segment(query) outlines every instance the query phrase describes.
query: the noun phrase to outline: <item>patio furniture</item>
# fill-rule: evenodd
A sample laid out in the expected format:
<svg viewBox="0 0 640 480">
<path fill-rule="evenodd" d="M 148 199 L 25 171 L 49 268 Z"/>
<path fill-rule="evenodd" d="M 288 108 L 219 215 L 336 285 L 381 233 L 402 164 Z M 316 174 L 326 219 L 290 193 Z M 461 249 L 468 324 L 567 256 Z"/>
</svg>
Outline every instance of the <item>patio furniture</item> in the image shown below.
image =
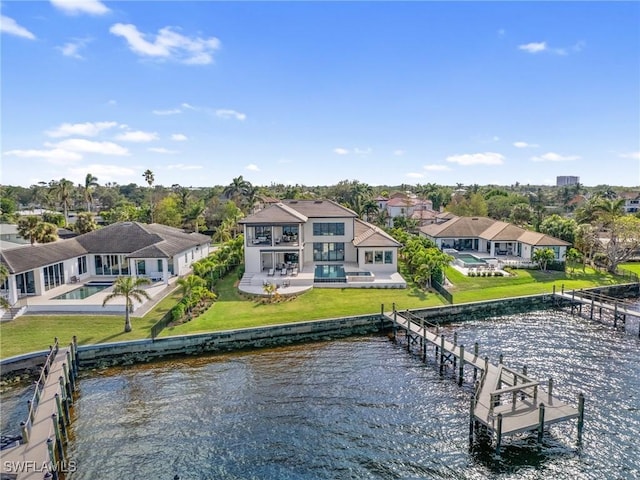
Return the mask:
<svg viewBox="0 0 640 480">
<path fill-rule="evenodd" d="M 293 276 L 297 276 L 298 274 L 298 269 L 294 267 L 292 270 L 292 271 L 291 275 Z"/>
<path fill-rule="evenodd" d="M 282 282 L 284 283 L 281 285 L 285 288 L 290 286 L 290 281 L 286 280 Z"/>
<path fill-rule="evenodd" d="M 77 283 L 79 281 L 78 277 L 74 276 L 71 276 L 70 279 L 70 283 Z"/>
<path fill-rule="evenodd" d="M 281 277 L 282 276 L 286 276 L 287 272 L 286 268 L 282 268 L 280 272 Z"/>
<path fill-rule="evenodd" d="M 272 268 L 271 267 L 268 271 L 267 275 L 270 276 L 274 276 L 275 274 L 275 270 Z"/>
</svg>

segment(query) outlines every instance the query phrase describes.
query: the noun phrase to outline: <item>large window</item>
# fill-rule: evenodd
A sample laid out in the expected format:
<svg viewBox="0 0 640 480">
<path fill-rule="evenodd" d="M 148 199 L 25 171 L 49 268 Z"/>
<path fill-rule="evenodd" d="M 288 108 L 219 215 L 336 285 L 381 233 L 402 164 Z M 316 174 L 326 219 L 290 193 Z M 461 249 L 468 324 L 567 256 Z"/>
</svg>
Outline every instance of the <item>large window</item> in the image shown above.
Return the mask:
<svg viewBox="0 0 640 480">
<path fill-rule="evenodd" d="M 136 275 L 145 275 L 146 273 L 146 264 L 145 260 L 137 260 L 136 263 L 136 271 L 137 269 Z"/>
<path fill-rule="evenodd" d="M 44 284 L 45 291 L 58 286 L 64 284 L 64 272 L 63 263 L 59 263 L 57 264 L 51 265 L 43 268 Z"/>
<path fill-rule="evenodd" d="M 78 263 L 78 274 L 81 275 L 86 273 L 87 271 L 87 258 L 88 257 L 84 256 L 77 259 Z"/>
<path fill-rule="evenodd" d="M 36 291 L 35 286 L 35 280 L 34 271 L 29 271 L 24 273 L 18 274 L 16 276 L 16 285 L 20 296 L 27 295 L 35 295 Z"/>
<path fill-rule="evenodd" d="M 111 276 L 128 275 L 129 271 L 128 262 L 124 255 L 95 255 L 94 260 L 96 275 L 109 275 Z"/>
<path fill-rule="evenodd" d="M 393 264 L 393 251 L 389 250 L 377 250 L 373 251 L 365 251 L 365 264 Z"/>
<path fill-rule="evenodd" d="M 313 257 L 314 261 L 344 261 L 344 243 L 340 242 L 332 243 L 324 243 L 314 242 L 313 247 Z"/>
<path fill-rule="evenodd" d="M 343 221 L 339 223 L 313 223 L 313 236 L 343 236 L 345 233 L 345 227 Z"/>
</svg>

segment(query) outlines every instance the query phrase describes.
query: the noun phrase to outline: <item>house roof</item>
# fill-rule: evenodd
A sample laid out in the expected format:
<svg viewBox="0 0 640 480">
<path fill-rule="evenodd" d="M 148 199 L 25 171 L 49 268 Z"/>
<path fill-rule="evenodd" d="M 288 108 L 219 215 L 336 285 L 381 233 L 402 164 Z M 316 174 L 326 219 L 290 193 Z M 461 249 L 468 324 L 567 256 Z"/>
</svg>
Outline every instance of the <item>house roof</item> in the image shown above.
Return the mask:
<svg viewBox="0 0 640 480">
<path fill-rule="evenodd" d="M 46 244 L 26 245 L 0 252 L 0 257 L 7 266 L 11 274 L 32 270 L 36 268 L 60 262 L 72 258 L 88 254 L 86 249 L 76 240 L 80 237 L 76 237 L 71 239 L 54 242 Z"/>
<path fill-rule="evenodd" d="M 526 230 L 510 223 L 498 221 L 485 217 L 457 217 L 450 220 L 445 223 L 428 225 L 420 228 L 420 231 L 426 235 L 433 238 L 472 238 L 476 237 L 491 241 L 516 241 L 536 246 L 568 246 L 570 243 L 554 237 L 540 233 Z"/>
<path fill-rule="evenodd" d="M 307 217 L 290 207 L 282 203 L 277 203 L 244 218 L 238 222 L 241 224 L 279 224 L 302 223 L 307 222 Z"/>
<path fill-rule="evenodd" d="M 283 200 L 282 203 L 283 203 L 296 211 L 309 218 L 331 218 L 358 217 L 358 215 L 352 210 L 341 205 L 336 202 L 329 200 Z"/>
<path fill-rule="evenodd" d="M 378 227 L 362 220 L 356 218 L 354 229 L 354 237 L 353 244 L 357 247 L 398 247 L 402 245 L 388 234 Z"/>
<path fill-rule="evenodd" d="M 16 273 L 59 262 L 90 253 L 99 254 L 128 254 L 133 258 L 166 258 L 199 245 L 210 243 L 210 237 L 197 233 L 187 233 L 179 229 L 159 224 L 144 225 L 137 222 L 119 222 L 91 232 L 69 239 L 51 243 L 22 247 L 0 252 L 0 257 L 7 265 L 11 273 Z"/>
</svg>

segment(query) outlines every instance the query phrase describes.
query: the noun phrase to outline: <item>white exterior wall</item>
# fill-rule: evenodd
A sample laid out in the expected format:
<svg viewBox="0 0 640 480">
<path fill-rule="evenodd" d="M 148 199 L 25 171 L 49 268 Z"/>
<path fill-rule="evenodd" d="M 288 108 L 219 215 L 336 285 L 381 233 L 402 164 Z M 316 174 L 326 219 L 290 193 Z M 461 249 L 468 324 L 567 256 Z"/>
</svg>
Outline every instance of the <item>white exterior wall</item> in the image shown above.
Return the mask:
<svg viewBox="0 0 640 480">
<path fill-rule="evenodd" d="M 358 265 L 361 269 L 373 272 L 386 272 L 393 273 L 397 271 L 398 251 L 398 247 L 363 247 L 359 249 L 358 260 Z M 373 252 L 375 259 L 375 251 L 392 251 L 393 261 L 391 264 L 387 264 L 365 263 L 365 252 Z M 383 262 L 384 260 L 384 253 L 383 255 Z"/>
<path fill-rule="evenodd" d="M 247 247 L 245 243 L 244 251 L 245 261 L 245 272 L 250 273 L 261 273 L 261 248 L 258 247 L 248 246 Z"/>
<path fill-rule="evenodd" d="M 352 243 L 354 238 L 354 218 L 310 218 L 303 226 L 305 242 L 304 249 L 304 263 L 313 262 L 313 242 L 326 243 L 330 243 L 341 242 L 345 244 L 345 262 L 356 262 L 356 250 Z M 313 223 L 344 223 L 344 228 L 345 234 L 341 236 L 336 235 L 328 236 L 313 236 Z"/>
</svg>

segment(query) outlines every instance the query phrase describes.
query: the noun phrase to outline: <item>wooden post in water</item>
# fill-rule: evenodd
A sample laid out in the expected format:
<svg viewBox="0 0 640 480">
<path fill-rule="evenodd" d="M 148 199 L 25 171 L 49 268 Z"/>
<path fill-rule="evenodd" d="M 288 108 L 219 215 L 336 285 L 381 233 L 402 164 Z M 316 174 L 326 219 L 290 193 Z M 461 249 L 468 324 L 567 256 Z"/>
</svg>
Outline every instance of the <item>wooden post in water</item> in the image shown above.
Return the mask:
<svg viewBox="0 0 640 480">
<path fill-rule="evenodd" d="M 582 441 L 582 434 L 584 423 L 584 393 L 579 393 L 578 400 L 578 426 L 577 424 L 578 432 L 578 445 L 581 445 Z"/>
<path fill-rule="evenodd" d="M 464 366 L 465 362 L 464 357 L 464 345 L 460 345 L 459 349 L 460 349 L 459 373 L 459 385 L 462 385 L 464 376 Z"/>
<path fill-rule="evenodd" d="M 444 365 L 444 348 L 445 338 L 444 334 L 441 334 L 440 357 L 440 373 L 444 372 L 443 371 Z"/>
<path fill-rule="evenodd" d="M 54 412 L 51 416 L 54 428 L 55 435 L 56 441 L 56 448 L 58 451 L 58 457 L 62 463 L 64 462 L 64 458 L 63 445 L 61 436 L 59 423 L 57 417 L 57 416 Z"/>
<path fill-rule="evenodd" d="M 34 408 L 32 408 L 32 402 L 31 400 L 27 400 L 28 410 L 28 414 L 30 418 L 29 418 L 32 424 L 33 424 L 34 419 L 35 415 Z"/>
<path fill-rule="evenodd" d="M 501 412 L 497 416 L 497 439 L 496 450 L 499 454 L 500 451 L 502 438 L 502 429 L 503 417 Z"/>
<path fill-rule="evenodd" d="M 538 435 L 537 439 L 538 443 L 541 443 L 543 438 L 544 429 L 545 407 L 544 403 L 541 402 L 539 405 L 539 414 L 538 431 Z"/>
<path fill-rule="evenodd" d="M 423 363 L 426 363 L 427 348 L 426 333 L 426 324 L 424 318 L 422 320 L 422 328 L 424 341 L 422 343 L 423 352 L 422 353 L 422 357 Z"/>
<path fill-rule="evenodd" d="M 49 437 L 46 442 L 49 455 L 49 458 L 52 465 L 56 465 L 56 459 L 53 441 L 51 437 Z"/>
<path fill-rule="evenodd" d="M 397 330 L 398 326 L 397 321 L 397 313 L 395 307 L 395 302 L 393 305 L 393 328 L 392 326 L 393 333 L 393 337 L 394 343 L 396 340 Z"/>
<path fill-rule="evenodd" d="M 73 372 L 73 366 L 71 352 L 68 350 L 66 355 L 67 361 L 68 374 L 71 388 L 72 391 L 75 391 L 75 380 Z"/>
<path fill-rule="evenodd" d="M 503 362 L 503 354 L 500 354 L 499 359 L 499 364 L 501 364 L 502 366 Z"/>
<path fill-rule="evenodd" d="M 21 429 L 22 443 L 24 444 L 28 443 L 29 439 L 28 428 L 27 430 L 26 424 L 23 420 L 20 424 Z"/>
<path fill-rule="evenodd" d="M 71 398 L 73 393 L 72 390 L 70 382 L 66 363 L 62 363 L 62 368 L 64 377 L 64 381 L 66 389 L 66 396 L 67 398 Z"/>
<path fill-rule="evenodd" d="M 591 300 L 590 319 L 593 320 L 594 306 L 594 298 L 592 295 Z"/>
<path fill-rule="evenodd" d="M 548 385 L 548 402 L 551 403 L 552 403 L 553 382 L 553 378 L 549 378 Z"/>
<path fill-rule="evenodd" d="M 474 433 L 474 424 L 475 418 L 474 414 L 475 404 L 475 393 L 471 395 L 470 404 L 470 408 L 469 431 L 469 439 L 470 447 L 471 447 L 473 443 Z"/>
<path fill-rule="evenodd" d="M 57 392 L 54 396 L 57 409 L 57 417 L 59 420 L 60 425 L 64 436 L 67 437 L 67 434 L 65 422 L 65 417 L 63 416 L 63 412 L 62 405 L 59 394 Z"/>
</svg>

